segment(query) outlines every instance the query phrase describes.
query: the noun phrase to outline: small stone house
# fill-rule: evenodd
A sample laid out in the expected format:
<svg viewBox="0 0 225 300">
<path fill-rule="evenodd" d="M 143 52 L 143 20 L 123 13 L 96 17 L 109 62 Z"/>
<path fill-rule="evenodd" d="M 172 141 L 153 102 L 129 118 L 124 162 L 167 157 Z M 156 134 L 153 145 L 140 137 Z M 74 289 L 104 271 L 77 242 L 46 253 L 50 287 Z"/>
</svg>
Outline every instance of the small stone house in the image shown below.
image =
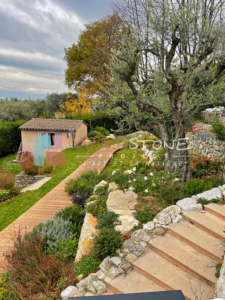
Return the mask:
<svg viewBox="0 0 225 300">
<path fill-rule="evenodd" d="M 19 127 L 21 131 L 21 136 L 22 142 L 20 147 L 20 151 L 25 152 L 29 152 L 34 156 L 34 149 L 38 146 L 42 147 L 48 151 L 55 151 L 59 152 L 67 148 L 74 147 L 74 141 L 77 145 L 87 138 L 87 125 L 84 121 L 80 120 L 54 119 L 46 119 L 32 118 L 31 120 Z"/>
</svg>

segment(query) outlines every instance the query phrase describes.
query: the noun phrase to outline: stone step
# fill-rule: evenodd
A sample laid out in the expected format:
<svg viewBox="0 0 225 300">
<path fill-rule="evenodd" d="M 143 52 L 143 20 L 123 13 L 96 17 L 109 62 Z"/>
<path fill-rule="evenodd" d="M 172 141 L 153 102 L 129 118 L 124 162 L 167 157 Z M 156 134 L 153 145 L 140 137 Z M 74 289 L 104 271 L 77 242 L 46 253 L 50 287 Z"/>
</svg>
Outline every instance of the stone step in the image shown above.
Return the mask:
<svg viewBox="0 0 225 300">
<path fill-rule="evenodd" d="M 224 234 L 225 226 L 225 222 L 220 218 L 212 214 L 207 211 L 201 212 L 195 211 L 191 211 L 193 212 L 183 212 L 183 218 L 189 221 L 193 224 L 194 224 L 200 228 L 220 239 L 224 242 L 225 236 L 225 232 Z"/>
<path fill-rule="evenodd" d="M 144 275 L 148 277 L 153 281 L 167 290 L 181 290 L 183 293 L 186 299 L 191 300 L 201 299 L 202 300 L 208 300 L 214 297 L 214 288 L 181 269 L 172 263 L 162 257 L 155 252 L 147 248 L 146 252 L 133 263 L 134 269 Z"/>
<path fill-rule="evenodd" d="M 168 227 L 168 231 L 166 231 L 181 240 L 185 242 L 197 250 L 209 257 L 217 261 L 218 264 L 222 263 L 222 256 L 224 255 L 223 246 L 223 242 L 219 239 L 198 227 L 192 224 L 188 221 L 183 219 L 183 220 L 178 223 L 171 223 Z"/>
<path fill-rule="evenodd" d="M 114 279 L 108 278 L 110 277 L 105 277 L 105 282 L 107 286 L 113 293 L 118 294 L 140 293 L 147 292 L 165 291 L 165 289 L 151 280 L 147 277 L 141 274 L 135 270 L 131 270 L 128 274 L 123 274 L 119 276 Z"/>
<path fill-rule="evenodd" d="M 223 220 L 225 220 L 225 205 L 219 205 L 214 203 L 210 203 L 212 204 L 206 205 L 204 206 L 205 210 L 218 217 L 222 219 Z"/>
<path fill-rule="evenodd" d="M 214 288 L 217 281 L 215 275 L 217 262 L 214 260 L 197 251 L 197 250 L 186 243 L 177 238 L 170 234 L 167 234 L 163 237 L 158 237 L 149 241 L 148 247 L 183 270 L 189 273 L 199 279 L 202 280 Z"/>
</svg>

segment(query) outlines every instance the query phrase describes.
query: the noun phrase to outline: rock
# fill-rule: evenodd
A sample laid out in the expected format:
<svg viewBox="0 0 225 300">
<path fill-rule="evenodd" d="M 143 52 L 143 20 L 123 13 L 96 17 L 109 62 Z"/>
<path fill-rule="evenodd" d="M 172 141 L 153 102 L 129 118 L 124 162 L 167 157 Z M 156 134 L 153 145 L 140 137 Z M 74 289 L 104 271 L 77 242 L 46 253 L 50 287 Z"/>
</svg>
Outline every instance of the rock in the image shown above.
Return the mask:
<svg viewBox="0 0 225 300">
<path fill-rule="evenodd" d="M 126 273 L 132 269 L 132 265 L 129 261 L 125 261 L 122 265 L 122 267 L 121 267 L 124 271 Z"/>
<path fill-rule="evenodd" d="M 110 261 L 115 265 L 118 267 L 122 264 L 122 262 L 120 258 L 118 257 L 113 257 L 109 259 L 111 260 Z"/>
<path fill-rule="evenodd" d="M 100 269 L 104 274 L 108 274 L 107 273 L 112 266 L 113 266 L 112 262 L 110 262 L 110 256 L 109 256 L 105 258 L 102 262 L 99 267 L 100 267 Z"/>
<path fill-rule="evenodd" d="M 93 192 L 95 192 L 98 187 L 103 187 L 107 185 L 109 183 L 106 181 L 102 180 L 99 184 L 95 186 Z"/>
<path fill-rule="evenodd" d="M 179 221 L 182 217 L 180 214 L 181 210 L 179 206 L 175 205 L 173 205 L 166 208 L 156 215 L 156 216 L 153 221 L 155 223 L 157 223 L 161 225 L 167 225 L 170 223 L 175 223 Z"/>
<path fill-rule="evenodd" d="M 136 261 L 137 257 L 137 256 L 131 253 L 128 253 L 126 256 L 126 260 L 132 263 L 135 261 Z"/>
<path fill-rule="evenodd" d="M 114 134 L 111 134 L 107 136 L 106 135 L 106 139 L 115 139 L 116 138 Z"/>
<path fill-rule="evenodd" d="M 90 291 L 95 294 L 96 292 L 96 290 L 93 285 L 93 281 L 96 281 L 97 280 L 97 276 L 94 274 L 90 274 L 89 276 L 82 280 L 77 284 L 77 289 L 78 287 L 79 292 Z"/>
<path fill-rule="evenodd" d="M 125 241 L 122 246 L 122 249 L 127 249 L 125 248 L 130 249 L 128 248 L 134 245 L 134 241 L 131 239 L 129 239 Z"/>
<path fill-rule="evenodd" d="M 145 242 L 140 242 L 140 244 L 144 249 L 147 245 L 147 243 Z"/>
<path fill-rule="evenodd" d="M 78 289 L 74 286 L 68 286 L 66 289 L 61 292 L 61 298 L 62 300 L 66 300 L 70 297 L 73 296 L 71 295 L 78 291 Z"/>
<path fill-rule="evenodd" d="M 191 211 L 202 210 L 202 205 L 198 203 L 197 204 L 197 200 L 190 198 L 185 198 L 181 200 L 176 203 L 176 205 L 180 207 L 182 211 Z"/>
<path fill-rule="evenodd" d="M 115 169 L 114 171 L 113 169 L 112 175 L 113 175 L 118 171 L 121 169 Z"/>
<path fill-rule="evenodd" d="M 144 224 L 143 229 L 149 231 L 153 229 L 154 227 L 154 222 L 150 221 L 152 222 L 148 222 L 147 224 Z"/>
<path fill-rule="evenodd" d="M 109 193 L 109 195 L 107 201 L 107 207 L 109 211 L 122 210 L 127 210 L 125 211 L 133 210 L 135 206 L 137 203 L 137 194 L 131 191 L 126 192 L 128 193 L 122 193 L 124 192 L 120 190 L 116 190 L 114 191 Z"/>
<path fill-rule="evenodd" d="M 131 236 L 134 241 L 135 239 L 135 241 L 140 243 L 141 241 L 144 242 L 148 242 L 150 240 L 150 236 L 146 233 L 144 229 L 140 229 L 140 230 L 135 231 Z"/>
<path fill-rule="evenodd" d="M 111 182 L 110 184 L 109 182 L 108 193 L 118 189 L 120 187 L 116 184 L 114 183 L 116 182 Z"/>
<path fill-rule="evenodd" d="M 131 253 L 138 257 L 144 252 L 144 248 L 142 246 L 138 245 L 134 245 L 130 247 L 129 248 L 130 253 Z"/>
<path fill-rule="evenodd" d="M 136 220 L 133 214 L 135 213 L 135 210 L 127 211 L 120 210 L 116 210 L 115 213 L 119 215 L 119 221 L 121 221 L 121 225 L 117 225 L 115 228 L 115 230 L 119 231 L 123 234 L 121 235 L 125 235 L 133 229 L 134 227 L 135 226 L 139 224 L 138 220 Z"/>
<path fill-rule="evenodd" d="M 99 280 L 97 281 L 93 281 L 93 285 L 96 290 L 97 294 L 97 295 L 101 295 L 106 292 L 107 288 L 104 282 L 103 282 Z"/>
<path fill-rule="evenodd" d="M 208 191 L 206 191 L 200 194 L 197 194 L 198 199 L 199 198 L 203 198 L 209 201 L 213 199 L 220 199 L 222 198 L 222 194 L 219 188 L 214 188 Z"/>
<path fill-rule="evenodd" d="M 95 227 L 97 224 L 97 218 L 92 215 L 93 214 L 87 213 L 84 219 L 84 221 L 81 232 L 78 245 L 78 248 L 75 261 L 78 261 L 83 255 L 87 255 L 92 247 L 92 243 L 94 236 L 95 234 L 96 236 L 97 231 L 95 228 Z"/>
<path fill-rule="evenodd" d="M 83 144 L 87 146 L 92 144 L 92 143 L 89 139 L 85 139 L 83 143 Z"/>
<path fill-rule="evenodd" d="M 99 280 L 104 280 L 105 276 L 105 274 L 100 270 L 95 274 Z"/>
</svg>

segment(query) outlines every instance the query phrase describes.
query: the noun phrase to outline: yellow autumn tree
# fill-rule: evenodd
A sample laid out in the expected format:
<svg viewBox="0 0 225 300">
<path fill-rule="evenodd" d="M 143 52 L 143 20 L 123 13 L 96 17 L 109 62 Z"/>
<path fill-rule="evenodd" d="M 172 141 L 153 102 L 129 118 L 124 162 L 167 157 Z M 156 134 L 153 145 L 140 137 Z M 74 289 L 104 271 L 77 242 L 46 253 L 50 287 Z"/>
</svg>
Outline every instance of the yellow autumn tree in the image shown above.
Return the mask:
<svg viewBox="0 0 225 300">
<path fill-rule="evenodd" d="M 70 114 L 72 115 L 78 113 L 76 112 L 87 113 L 91 112 L 92 108 L 93 103 L 94 105 L 94 100 L 93 96 L 89 96 L 88 94 L 88 90 L 84 88 L 84 89 L 80 91 L 76 96 L 76 94 L 68 93 L 67 97 L 66 102 L 60 105 L 61 112 L 66 114 Z"/>
</svg>

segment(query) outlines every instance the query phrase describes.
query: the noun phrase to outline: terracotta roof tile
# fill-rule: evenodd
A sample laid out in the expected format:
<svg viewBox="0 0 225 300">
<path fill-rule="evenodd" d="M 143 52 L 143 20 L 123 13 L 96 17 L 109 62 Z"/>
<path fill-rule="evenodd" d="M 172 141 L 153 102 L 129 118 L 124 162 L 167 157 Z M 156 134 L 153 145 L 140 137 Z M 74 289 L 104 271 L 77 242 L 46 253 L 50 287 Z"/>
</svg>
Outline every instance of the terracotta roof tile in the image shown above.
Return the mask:
<svg viewBox="0 0 225 300">
<path fill-rule="evenodd" d="M 19 127 L 22 130 L 36 130 L 34 131 L 40 130 L 47 131 L 51 130 L 56 131 L 64 131 L 75 130 L 84 122 L 81 120 L 77 120 L 57 119 L 46 119 L 32 118 L 31 120 Z"/>
</svg>

